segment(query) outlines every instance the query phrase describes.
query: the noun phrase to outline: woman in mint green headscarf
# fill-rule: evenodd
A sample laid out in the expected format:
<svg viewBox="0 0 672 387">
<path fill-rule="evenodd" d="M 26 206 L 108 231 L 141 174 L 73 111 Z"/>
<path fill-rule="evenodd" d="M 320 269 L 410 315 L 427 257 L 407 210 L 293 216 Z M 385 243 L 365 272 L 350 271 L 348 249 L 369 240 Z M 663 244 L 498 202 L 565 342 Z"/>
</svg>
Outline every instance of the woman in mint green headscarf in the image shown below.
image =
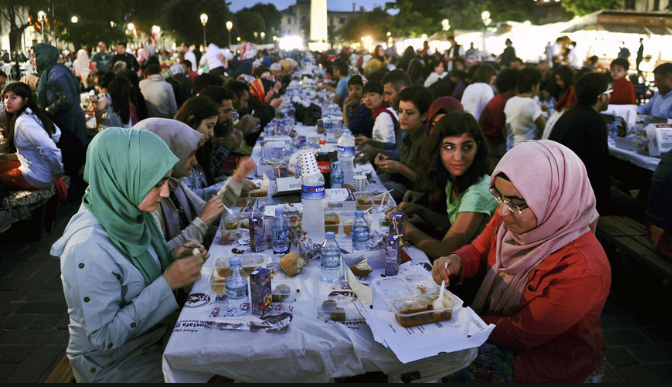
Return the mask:
<svg viewBox="0 0 672 387">
<path fill-rule="evenodd" d="M 58 62 L 59 52 L 57 48 L 49 44 L 43 43 L 38 43 L 31 48 L 30 57 L 31 64 L 36 68 L 40 77 L 39 85 L 37 90 L 38 106 L 53 114 L 55 120 L 60 128 L 73 132 L 85 147 L 87 140 L 86 133 L 86 124 L 85 115 L 80 105 L 79 80 L 68 68 Z"/>
<path fill-rule="evenodd" d="M 70 318 L 69 328 L 70 338 L 67 351 L 77 382 L 144 382 L 163 381 L 161 362 L 163 337 L 174 324 L 178 307 L 174 291 L 199 279 L 203 257 L 191 255 L 194 248 L 198 248 L 204 257 L 209 256 L 202 245 L 191 242 L 170 252 L 151 213 L 168 194 L 168 181 L 173 167 L 178 160 L 159 137 L 149 131 L 133 129 L 109 128 L 95 136 L 88 149 L 84 178 L 89 184 L 78 213 L 73 216 L 60 239 L 52 246 L 51 255 L 61 258 L 62 281 Z"/>
</svg>

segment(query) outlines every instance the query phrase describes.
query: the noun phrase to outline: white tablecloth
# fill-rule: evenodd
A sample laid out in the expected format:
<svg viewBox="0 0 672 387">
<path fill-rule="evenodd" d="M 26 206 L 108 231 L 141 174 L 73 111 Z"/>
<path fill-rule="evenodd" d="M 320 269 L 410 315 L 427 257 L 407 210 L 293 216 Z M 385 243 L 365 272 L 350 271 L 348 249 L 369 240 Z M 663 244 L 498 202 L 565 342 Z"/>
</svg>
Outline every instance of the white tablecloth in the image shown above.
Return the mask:
<svg viewBox="0 0 672 387">
<path fill-rule="evenodd" d="M 216 304 L 208 279 L 212 265 L 217 257 L 231 255 L 232 245 L 225 246 L 214 243 L 210 249 L 211 256 L 202 269 L 202 277 L 192 288 L 192 298 L 203 300 L 183 309 L 164 353 L 163 368 L 166 382 L 205 382 L 215 375 L 220 375 L 244 382 L 329 382 L 336 378 L 361 374 L 368 372 L 381 371 L 392 377 L 420 370 L 421 379 L 436 379 L 452 373 L 469 365 L 477 355 L 477 348 L 450 353 L 446 353 L 405 364 L 399 361 L 393 352 L 375 341 L 370 329 L 355 310 L 355 315 L 348 314 L 348 324 L 318 320 L 316 307 L 331 291 L 340 290 L 340 285 L 322 282 L 319 261 L 310 261 L 301 274 L 285 280 L 290 284 L 295 300 L 292 304 L 293 318 L 288 330 L 282 333 L 274 333 L 226 330 L 206 327 L 201 317 L 208 314 Z M 408 252 L 414 261 L 428 262 L 427 256 L 412 246 Z M 337 239 L 348 251 L 350 247 L 341 235 Z M 382 184 L 377 182 L 368 189 L 382 189 Z M 308 127 L 302 127 L 301 132 L 310 131 Z M 272 251 L 265 251 L 268 260 Z"/>
<path fill-rule="evenodd" d="M 627 161 L 637 166 L 654 172 L 660 162 L 660 158 L 641 154 L 634 151 L 622 148 L 617 147 L 611 140 L 609 143 L 609 154 L 622 160 Z"/>
</svg>

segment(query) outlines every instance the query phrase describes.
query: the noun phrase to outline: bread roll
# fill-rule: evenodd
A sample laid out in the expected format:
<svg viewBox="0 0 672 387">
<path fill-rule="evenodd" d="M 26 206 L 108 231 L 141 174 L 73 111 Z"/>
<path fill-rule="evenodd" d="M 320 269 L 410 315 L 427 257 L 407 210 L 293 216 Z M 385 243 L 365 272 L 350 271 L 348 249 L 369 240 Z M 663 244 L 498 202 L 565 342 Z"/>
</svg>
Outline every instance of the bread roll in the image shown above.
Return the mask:
<svg viewBox="0 0 672 387">
<path fill-rule="evenodd" d="M 366 257 L 351 267 L 350 268 L 353 273 L 357 276 L 366 276 L 372 272 L 372 268 L 368 263 Z"/>
<path fill-rule="evenodd" d="M 282 269 L 288 276 L 292 277 L 300 273 L 306 265 L 305 260 L 296 252 L 292 252 L 283 256 L 279 261 L 279 265 Z"/>
</svg>

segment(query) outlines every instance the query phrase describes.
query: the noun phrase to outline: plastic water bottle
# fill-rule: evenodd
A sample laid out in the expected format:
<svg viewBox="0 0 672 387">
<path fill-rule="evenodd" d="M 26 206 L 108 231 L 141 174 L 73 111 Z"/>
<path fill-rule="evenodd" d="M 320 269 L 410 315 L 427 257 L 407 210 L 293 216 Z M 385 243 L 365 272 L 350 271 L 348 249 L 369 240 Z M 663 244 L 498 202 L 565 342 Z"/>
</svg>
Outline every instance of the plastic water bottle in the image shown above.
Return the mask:
<svg viewBox="0 0 672 387">
<path fill-rule="evenodd" d="M 325 194 L 324 189 L 324 179 L 322 173 L 318 172 L 302 177 L 302 195 L 303 213 L 302 224 L 303 230 L 306 230 L 310 239 L 314 241 L 319 241 L 324 239 L 325 232 L 324 215 L 324 198 Z"/>
<path fill-rule="evenodd" d="M 288 223 L 284 215 L 284 208 L 275 208 L 275 216 L 272 222 L 272 246 L 274 254 L 284 254 L 288 253 L 290 248 L 289 233 L 289 228 Z"/>
<path fill-rule="evenodd" d="M 358 209 L 355 213 L 355 218 L 352 224 L 352 253 L 359 253 L 368 251 L 368 245 L 370 237 L 369 227 L 368 223 L 364 218 L 363 211 Z"/>
<path fill-rule="evenodd" d="M 354 161 L 355 151 L 354 138 L 348 128 L 344 128 L 342 133 L 337 143 L 338 150 L 337 151 L 338 159 L 341 163 L 344 175 L 344 183 L 351 185 L 354 185 Z"/>
<path fill-rule="evenodd" d="M 226 293 L 228 313 L 232 315 L 237 316 L 247 313 L 249 309 L 248 276 L 241 266 L 241 261 L 240 256 L 235 255 L 230 258 L 230 267 L 226 279 Z"/>
<path fill-rule="evenodd" d="M 340 280 L 341 272 L 341 258 L 340 247 L 335 239 L 335 233 L 330 231 L 326 233 L 326 238 L 321 249 L 321 261 L 322 279 L 326 282 L 337 282 Z"/>
<path fill-rule="evenodd" d="M 344 183 L 344 179 L 343 170 L 340 161 L 335 161 L 333 164 L 332 168 L 331 177 L 331 187 L 334 188 L 341 188 L 342 184 Z"/>
</svg>

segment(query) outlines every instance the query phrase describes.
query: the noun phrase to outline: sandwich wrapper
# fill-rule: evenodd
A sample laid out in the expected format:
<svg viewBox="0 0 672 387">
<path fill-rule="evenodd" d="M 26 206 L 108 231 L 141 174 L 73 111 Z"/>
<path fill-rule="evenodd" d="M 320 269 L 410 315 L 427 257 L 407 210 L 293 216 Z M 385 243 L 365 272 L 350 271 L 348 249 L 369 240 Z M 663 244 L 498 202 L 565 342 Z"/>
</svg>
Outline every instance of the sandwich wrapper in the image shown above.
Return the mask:
<svg viewBox="0 0 672 387">
<path fill-rule="evenodd" d="M 405 328 L 398 323 L 393 312 L 386 308 L 382 309 L 373 309 L 373 289 L 369 286 L 370 282 L 384 274 L 384 250 L 377 250 L 364 253 L 344 254 L 343 257 L 348 266 L 352 266 L 365 257 L 373 270 L 366 278 L 357 277 L 348 269 L 349 285 L 357 296 L 357 300 L 354 304 L 371 329 L 375 341 L 392 350 L 399 360 L 403 363 L 407 363 L 417 360 L 437 355 L 443 352 L 448 353 L 479 347 L 484 344 L 495 326 L 494 324 L 486 324 L 471 308 L 461 306 L 463 302 L 454 296 L 458 301 L 453 310 L 451 319 L 443 321 Z M 427 271 L 427 264 L 423 264 L 416 261 L 410 261 L 399 265 L 399 275 L 425 275 L 431 280 L 431 271 Z"/>
</svg>

